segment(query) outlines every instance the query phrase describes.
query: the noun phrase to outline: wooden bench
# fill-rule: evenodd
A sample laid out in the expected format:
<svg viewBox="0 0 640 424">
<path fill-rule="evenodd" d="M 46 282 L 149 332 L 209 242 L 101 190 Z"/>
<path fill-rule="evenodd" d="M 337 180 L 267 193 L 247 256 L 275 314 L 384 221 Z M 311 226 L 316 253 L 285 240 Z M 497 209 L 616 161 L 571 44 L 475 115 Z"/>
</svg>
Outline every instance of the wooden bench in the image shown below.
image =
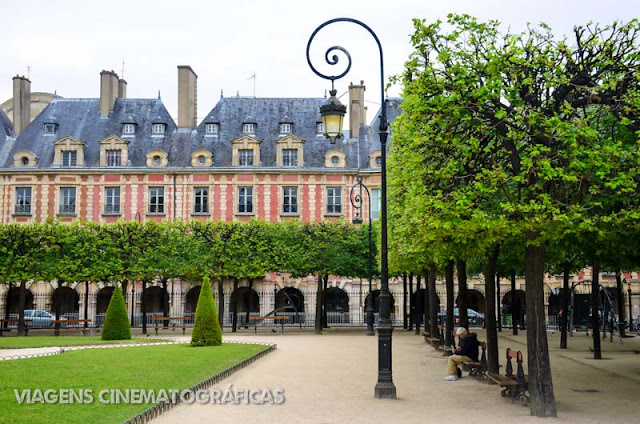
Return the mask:
<svg viewBox="0 0 640 424">
<path fill-rule="evenodd" d="M 468 362 L 463 362 L 469 369 L 469 376 L 480 379 L 485 379 L 486 377 L 487 366 L 486 351 L 486 342 L 483 341 L 479 343 L 481 350 L 481 356 L 479 361 L 477 362 L 472 361 Z"/>
<path fill-rule="evenodd" d="M 257 334 L 257 325 L 259 321 L 263 322 L 263 321 L 271 319 L 276 323 L 276 321 L 280 320 L 281 330 L 282 334 L 284 331 L 284 323 L 289 320 L 289 316 L 259 316 L 257 317 L 252 317 L 249 319 L 254 321 L 254 333 Z"/>
<path fill-rule="evenodd" d="M 507 348 L 506 353 L 507 364 L 504 376 L 500 374 L 490 373 L 486 374 L 487 378 L 499 385 L 502 389 L 501 396 L 506 397 L 511 397 L 512 402 L 519 402 L 526 406 L 529 402 L 528 385 L 527 377 L 524 373 L 523 364 L 523 356 L 522 352 Z M 517 365 L 517 371 L 515 376 L 513 373 L 513 359 L 516 359 Z"/>
<path fill-rule="evenodd" d="M 55 319 L 51 320 L 52 325 L 59 324 L 78 324 L 91 323 L 91 319 Z M 59 336 L 61 330 L 66 331 L 81 331 L 85 336 L 89 330 L 88 328 L 80 327 L 62 327 L 54 330 L 54 335 Z"/>
<path fill-rule="evenodd" d="M 183 336 L 186 332 L 186 322 L 191 320 L 191 316 L 174 317 L 152 316 L 150 320 L 155 322 L 155 327 L 154 327 L 156 335 L 158 335 L 158 322 L 163 321 L 167 323 L 167 324 L 171 321 L 181 321 L 182 325 L 181 326 L 183 332 Z M 172 327 L 174 331 L 176 326 L 174 322 Z"/>
<path fill-rule="evenodd" d="M 17 324 L 20 320 L 16 318 L 11 318 L 13 319 L 0 319 L 0 336 L 2 336 L 4 332 L 10 332 L 14 329 L 12 328 L 5 328 L 4 325 L 5 323 L 9 324 L 10 323 L 15 323 L 17 328 Z M 26 319 L 24 320 L 25 324 L 25 337 L 26 335 L 27 337 L 29 328 L 27 324 L 33 321 L 30 319 Z"/>
</svg>

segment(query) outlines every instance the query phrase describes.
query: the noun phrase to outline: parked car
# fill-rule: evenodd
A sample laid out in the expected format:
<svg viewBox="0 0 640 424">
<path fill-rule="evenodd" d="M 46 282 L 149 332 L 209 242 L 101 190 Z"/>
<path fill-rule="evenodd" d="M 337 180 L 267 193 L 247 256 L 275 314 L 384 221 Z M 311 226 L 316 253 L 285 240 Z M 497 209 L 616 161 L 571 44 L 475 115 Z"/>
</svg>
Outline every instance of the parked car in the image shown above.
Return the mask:
<svg viewBox="0 0 640 424">
<path fill-rule="evenodd" d="M 32 309 L 28 309 L 24 311 L 24 316 L 25 320 L 32 320 L 26 323 L 28 327 L 49 327 L 53 326 L 52 320 L 56 319 L 54 315 L 44 310 Z M 67 317 L 61 314 L 60 319 L 67 319 Z"/>
<path fill-rule="evenodd" d="M 469 325 L 474 326 L 482 326 L 484 323 L 484 314 L 477 312 L 472 309 L 467 309 L 467 313 L 469 322 Z M 438 321 L 443 325 L 445 324 L 446 316 L 446 311 L 442 311 L 438 313 Z M 454 312 L 454 325 L 459 325 L 459 309 L 455 307 Z"/>
</svg>

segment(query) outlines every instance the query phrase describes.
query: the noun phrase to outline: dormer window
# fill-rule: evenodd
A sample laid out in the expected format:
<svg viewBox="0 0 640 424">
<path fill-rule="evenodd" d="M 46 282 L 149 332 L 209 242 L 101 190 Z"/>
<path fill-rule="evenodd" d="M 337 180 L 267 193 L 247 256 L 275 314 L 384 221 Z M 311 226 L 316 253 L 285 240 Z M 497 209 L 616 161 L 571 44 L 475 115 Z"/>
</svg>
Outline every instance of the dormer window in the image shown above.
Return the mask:
<svg viewBox="0 0 640 424">
<path fill-rule="evenodd" d="M 30 162 L 29 158 L 27 156 L 23 156 L 21 159 L 21 164 L 24 166 L 28 166 Z"/>
<path fill-rule="evenodd" d="M 255 134 L 255 127 L 256 127 L 255 123 L 247 123 L 243 124 L 243 133 L 246 134 Z"/>
<path fill-rule="evenodd" d="M 113 167 L 117 167 L 121 166 L 122 162 L 122 150 L 118 149 L 116 150 L 106 150 L 106 162 L 107 160 L 106 166 Z"/>
<path fill-rule="evenodd" d="M 324 134 L 324 126 L 322 122 L 317 122 L 316 125 L 316 135 L 321 136 L 325 135 Z"/>
<path fill-rule="evenodd" d="M 44 125 L 44 135 L 54 135 L 56 134 L 57 124 L 49 123 Z"/>
<path fill-rule="evenodd" d="M 219 131 L 219 124 L 215 123 L 208 123 L 206 124 L 205 125 L 205 135 L 217 135 Z"/>
<path fill-rule="evenodd" d="M 165 129 L 166 125 L 163 123 L 156 123 L 152 124 L 152 135 L 164 135 L 165 133 Z"/>
<path fill-rule="evenodd" d="M 135 133 L 135 124 L 131 123 L 128 123 L 123 125 L 123 135 L 134 135 Z"/>
<path fill-rule="evenodd" d="M 280 126 L 280 134 L 290 134 L 292 131 L 292 124 L 290 123 L 281 123 Z"/>
<path fill-rule="evenodd" d="M 77 164 L 77 151 L 75 150 L 65 150 L 61 151 L 61 166 L 66 167 L 76 166 Z"/>
</svg>

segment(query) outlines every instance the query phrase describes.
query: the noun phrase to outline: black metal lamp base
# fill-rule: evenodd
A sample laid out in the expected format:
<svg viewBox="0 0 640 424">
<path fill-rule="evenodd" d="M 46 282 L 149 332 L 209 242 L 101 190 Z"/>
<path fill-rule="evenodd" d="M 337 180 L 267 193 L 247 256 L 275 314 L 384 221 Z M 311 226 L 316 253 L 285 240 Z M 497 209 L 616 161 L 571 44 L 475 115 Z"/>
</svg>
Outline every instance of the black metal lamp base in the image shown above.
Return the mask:
<svg viewBox="0 0 640 424">
<path fill-rule="evenodd" d="M 397 399 L 396 392 L 396 388 L 393 382 L 386 382 L 382 383 L 378 382 L 375 387 L 375 398 L 384 399 Z"/>
</svg>

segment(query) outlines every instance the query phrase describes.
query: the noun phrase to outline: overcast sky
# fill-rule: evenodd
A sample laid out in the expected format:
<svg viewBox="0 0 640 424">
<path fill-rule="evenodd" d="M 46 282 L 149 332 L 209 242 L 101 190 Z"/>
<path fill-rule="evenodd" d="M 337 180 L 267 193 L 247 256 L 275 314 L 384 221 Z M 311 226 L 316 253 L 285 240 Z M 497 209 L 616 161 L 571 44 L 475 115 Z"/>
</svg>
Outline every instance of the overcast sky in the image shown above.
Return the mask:
<svg viewBox="0 0 640 424">
<path fill-rule="evenodd" d="M 330 82 L 317 77 L 307 65 L 305 52 L 307 41 L 315 28 L 326 20 L 337 17 L 350 17 L 363 21 L 377 33 L 384 51 L 385 78 L 400 72 L 411 51 L 412 19 L 444 20 L 449 12 L 467 13 L 483 20 L 497 19 L 513 31 L 523 30 L 528 22 L 549 24 L 557 35 L 570 34 L 573 26 L 591 21 L 609 23 L 616 19 L 625 21 L 640 16 L 640 1 L 636 0 L 451 0 L 447 1 L 417 0 L 312 0 L 225 0 L 153 0 L 109 0 L 105 1 L 75 0 L 0 0 L 0 21 L 3 27 L 0 57 L 0 104 L 12 96 L 12 76 L 30 74 L 32 91 L 54 92 L 66 98 L 99 98 L 99 72 L 104 69 L 114 70 L 122 77 L 123 63 L 129 98 L 155 98 L 160 90 L 164 103 L 175 120 L 177 108 L 177 65 L 190 65 L 198 75 L 198 120 L 202 119 L 217 102 L 223 89 L 225 97 L 237 95 L 264 97 L 322 97 Z M 312 61 L 321 68 L 325 49 L 338 44 L 350 52 L 353 62 L 351 72 L 335 84 L 340 95 L 346 92 L 349 82 L 365 81 L 370 120 L 380 101 L 380 74 L 375 40 L 364 30 L 353 24 L 334 24 L 322 30 L 313 43 Z M 401 87 L 393 87 L 388 94 L 398 96 Z"/>
</svg>

